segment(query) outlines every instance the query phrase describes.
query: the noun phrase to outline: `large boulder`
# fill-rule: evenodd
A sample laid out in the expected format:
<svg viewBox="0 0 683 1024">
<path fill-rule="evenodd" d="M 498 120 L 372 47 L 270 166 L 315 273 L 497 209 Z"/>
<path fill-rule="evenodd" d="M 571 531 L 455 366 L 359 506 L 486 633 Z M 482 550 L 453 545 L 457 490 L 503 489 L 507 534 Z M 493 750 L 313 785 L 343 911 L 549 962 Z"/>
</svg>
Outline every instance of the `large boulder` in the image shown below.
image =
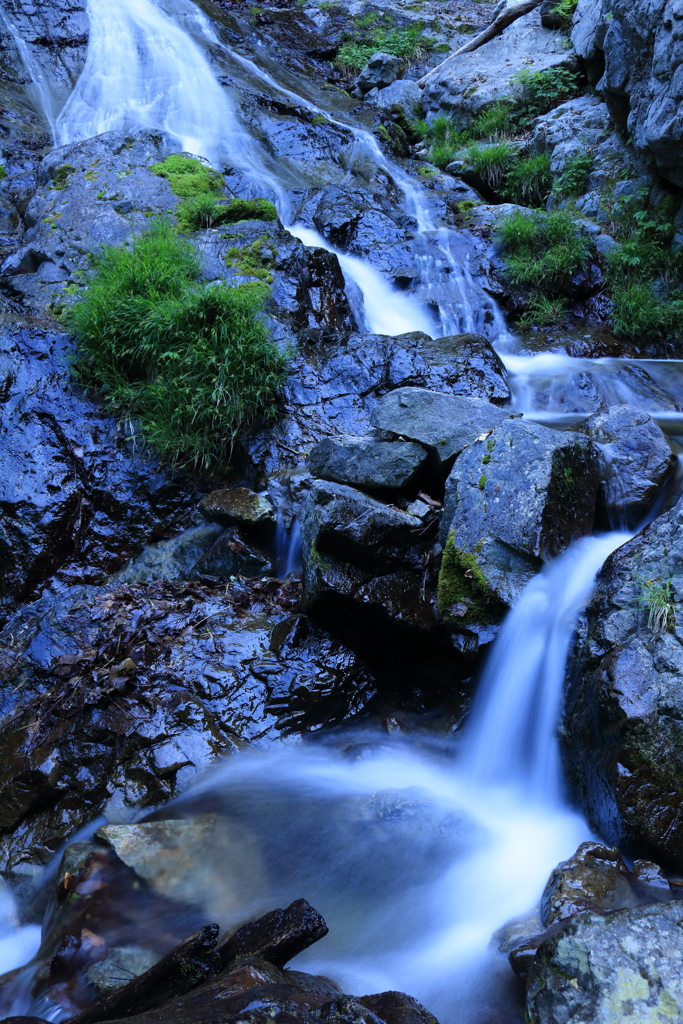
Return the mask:
<svg viewBox="0 0 683 1024">
<path fill-rule="evenodd" d="M 573 540 L 592 531 L 599 476 L 598 459 L 592 443 L 580 434 L 558 431 L 520 419 L 508 419 L 480 435 L 459 455 L 447 480 L 441 534 L 445 550 L 442 572 L 444 594 L 455 595 L 458 580 L 444 578 L 446 573 L 469 577 L 473 584 L 461 580 L 463 600 L 448 602 L 466 606 L 460 615 L 472 617 L 466 607 L 474 582 L 499 602 L 512 603 L 542 564 L 556 556 Z"/>
<path fill-rule="evenodd" d="M 432 455 L 434 464 L 439 467 L 447 467 L 456 455 L 473 442 L 484 432 L 491 430 L 510 418 L 510 414 L 483 400 L 450 395 L 415 387 L 407 387 L 395 390 L 383 398 L 372 412 L 371 423 L 379 429 L 420 442 Z"/>
<path fill-rule="evenodd" d="M 259 484 L 285 467 L 302 467 L 307 464 L 310 449 L 333 432 L 341 434 L 362 435 L 369 433 L 371 413 L 383 395 L 396 389 L 411 386 L 454 395 L 480 398 L 490 417 L 500 418 L 501 412 L 487 402 L 502 403 L 510 398 L 506 373 L 499 358 L 485 339 L 471 334 L 433 340 L 424 334 L 416 332 L 395 337 L 354 334 L 348 337 L 336 336 L 324 344 L 301 345 L 283 389 L 280 403 L 281 415 L 274 425 L 257 429 L 239 442 L 240 454 Z"/>
<path fill-rule="evenodd" d="M 683 185 L 681 158 L 683 154 L 683 117 L 680 110 L 681 78 L 677 71 L 683 57 L 683 46 L 678 33 L 679 10 L 677 0 L 601 0 L 600 4 L 589 0 L 579 0 L 572 39 L 579 53 L 598 66 L 604 58 L 604 73 L 596 87 L 604 96 L 618 127 L 628 132 L 636 149 L 654 160 L 660 173 L 675 185 Z"/>
<path fill-rule="evenodd" d="M 671 903 L 620 910 L 607 916 L 591 913 L 576 915 L 560 930 L 541 945 L 529 973 L 527 992 L 527 1018 L 531 1024 L 555 1024 L 566 1021 L 589 1024 L 612 1024 L 631 1020 L 640 1024 L 683 1020 L 683 905 L 677 901 Z"/>
<path fill-rule="evenodd" d="M 599 496 L 600 511 L 605 522 L 615 528 L 636 527 L 647 512 L 676 466 L 677 460 L 659 426 L 647 413 L 628 405 L 620 405 L 591 417 L 580 427 L 593 441 L 599 449 L 603 466 Z"/>
<path fill-rule="evenodd" d="M 513 22 L 503 33 L 475 51 L 452 57 L 428 75 L 424 86 L 422 104 L 427 114 L 449 114 L 458 122 L 465 122 L 491 102 L 520 95 L 524 88 L 515 76 L 521 68 L 533 72 L 554 68 L 574 69 L 578 63 L 573 47 L 566 45 L 566 39 L 559 33 L 542 27 L 537 9 Z"/>
<path fill-rule="evenodd" d="M 583 618 L 569 663 L 565 714 L 562 735 L 568 779 L 594 830 L 611 843 L 683 870 L 683 737 L 679 723 L 683 713 L 683 627 L 678 613 L 683 587 L 683 501 L 610 556 L 599 575 L 595 595 Z"/>
<path fill-rule="evenodd" d="M 356 86 L 363 95 L 375 88 L 380 90 L 389 86 L 400 77 L 402 69 L 402 62 L 397 56 L 383 52 L 378 52 L 371 57 L 368 63 L 358 76 Z"/>
<path fill-rule="evenodd" d="M 316 477 L 369 490 L 393 490 L 405 488 L 415 483 L 428 457 L 427 449 L 414 442 L 389 442 L 370 437 L 351 437 L 342 435 L 324 440 L 312 449 L 309 464 L 311 472 Z"/>
</svg>

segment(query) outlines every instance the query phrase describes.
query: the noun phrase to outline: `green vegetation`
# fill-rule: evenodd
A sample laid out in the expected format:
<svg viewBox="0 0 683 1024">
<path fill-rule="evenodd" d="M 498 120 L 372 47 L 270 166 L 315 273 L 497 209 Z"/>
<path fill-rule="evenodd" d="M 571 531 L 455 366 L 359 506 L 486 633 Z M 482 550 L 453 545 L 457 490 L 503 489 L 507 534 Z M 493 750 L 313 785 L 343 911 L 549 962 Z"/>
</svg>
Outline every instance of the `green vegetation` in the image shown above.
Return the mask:
<svg viewBox="0 0 683 1024">
<path fill-rule="evenodd" d="M 75 172 L 75 168 L 70 165 L 66 164 L 60 167 L 54 172 L 52 180 L 52 189 L 61 190 L 67 187 L 69 177 Z"/>
<path fill-rule="evenodd" d="M 413 134 L 430 144 L 430 161 L 442 170 L 449 163 L 460 156 L 462 150 L 469 145 L 478 141 L 501 142 L 511 133 L 511 104 L 502 101 L 490 105 L 473 119 L 465 128 L 457 128 L 451 119 L 443 116 L 435 118 L 429 125 L 424 121 L 415 121 L 410 126 Z"/>
<path fill-rule="evenodd" d="M 553 178 L 550 166 L 550 157 L 544 154 L 534 156 L 517 160 L 510 168 L 505 177 L 505 189 L 506 197 L 518 204 L 537 207 L 542 205 L 546 200 L 553 186 Z"/>
<path fill-rule="evenodd" d="M 484 183 L 494 190 L 498 190 L 506 178 L 515 157 L 514 148 L 506 141 L 484 145 L 473 143 L 466 148 L 461 155 L 465 162 L 481 179 Z"/>
<path fill-rule="evenodd" d="M 272 271 L 277 255 L 277 249 L 267 236 L 261 236 L 248 246 L 238 247 L 231 247 L 225 255 L 227 265 L 234 268 L 242 275 L 256 278 L 266 284 L 272 283 L 273 279 Z"/>
<path fill-rule="evenodd" d="M 575 198 L 581 195 L 584 190 L 587 176 L 591 172 L 593 165 L 593 156 L 588 151 L 568 158 L 561 173 L 555 181 L 552 190 L 554 195 L 561 199 Z"/>
<path fill-rule="evenodd" d="M 490 588 L 478 564 L 475 554 L 463 551 L 455 546 L 453 531 L 450 531 L 444 551 L 438 579 L 437 596 L 437 607 L 444 620 L 451 624 L 489 623 L 496 620 L 495 612 L 492 606 L 492 596 Z"/>
<path fill-rule="evenodd" d="M 417 22 L 404 28 L 393 27 L 391 17 L 373 12 L 355 20 L 353 34 L 346 34 L 345 39 L 337 54 L 336 63 L 341 69 L 350 72 L 358 72 L 364 68 L 372 56 L 379 51 L 391 54 L 408 63 L 418 58 L 421 54 L 434 48 L 435 43 L 431 38 L 422 36 L 425 26 L 424 22 Z"/>
<path fill-rule="evenodd" d="M 563 30 L 567 31 L 571 28 L 572 20 L 579 0 L 557 0 L 552 8 L 553 12 L 561 21 Z"/>
<path fill-rule="evenodd" d="M 528 125 L 533 118 L 546 113 L 555 107 L 579 94 L 580 90 L 581 77 L 579 73 L 560 68 L 549 68 L 542 71 L 532 72 L 525 70 L 520 71 L 514 76 L 514 80 L 523 90 L 519 105 L 521 109 L 517 115 L 517 120 L 521 127 Z"/>
<path fill-rule="evenodd" d="M 6 168 L 5 166 L 0 164 L 0 181 L 6 178 L 7 177 L 7 173 Z"/>
<path fill-rule="evenodd" d="M 518 327 L 522 330 L 535 326 L 544 327 L 561 326 L 566 320 L 568 313 L 568 301 L 560 297 L 556 298 L 550 298 L 540 293 L 534 293 L 529 300 L 524 313 L 518 320 Z"/>
<path fill-rule="evenodd" d="M 663 580 L 659 577 L 648 579 L 637 576 L 636 578 L 643 591 L 638 600 L 648 611 L 648 626 L 656 636 L 675 626 L 674 588 L 670 579 Z"/>
<path fill-rule="evenodd" d="M 641 189 L 633 194 L 622 197 L 614 204 L 612 230 L 621 246 L 608 255 L 607 280 L 613 303 L 613 328 L 616 335 L 629 338 L 646 337 L 672 337 L 683 334 L 683 253 L 670 248 L 674 227 L 669 218 L 677 201 L 672 200 L 656 211 L 649 204 L 648 189 Z"/>
<path fill-rule="evenodd" d="M 159 220 L 129 248 L 107 246 L 94 261 L 94 275 L 81 296 L 64 315 L 78 342 L 75 370 L 84 383 L 98 388 L 118 413 L 138 420 L 145 438 L 158 449 L 163 459 L 174 464 L 225 468 L 236 436 L 258 415 L 270 416 L 274 412 L 276 396 L 285 376 L 286 356 L 272 343 L 262 317 L 265 289 L 258 284 L 232 288 L 222 284 L 199 285 L 199 260 L 190 242 L 179 237 L 168 222 Z"/>
<path fill-rule="evenodd" d="M 507 277 L 513 285 L 529 288 L 548 294 L 561 292 L 568 279 L 577 271 L 585 266 L 589 253 L 589 242 L 579 230 L 571 213 L 565 209 L 546 213 L 534 211 L 527 214 L 516 211 L 501 220 L 498 230 L 499 237 L 506 254 L 504 260 Z"/>
<path fill-rule="evenodd" d="M 223 188 L 223 177 L 197 159 L 181 154 L 173 154 L 161 162 L 153 164 L 151 168 L 152 172 L 167 179 L 174 194 L 184 199 L 195 198 L 202 195 L 220 192 Z"/>
<path fill-rule="evenodd" d="M 195 231 L 246 220 L 277 221 L 277 211 L 274 205 L 265 199 L 249 200 L 234 198 L 227 202 L 220 202 L 213 194 L 204 194 L 193 198 L 184 200 L 178 207 L 176 211 L 179 227 L 184 231 Z"/>
</svg>

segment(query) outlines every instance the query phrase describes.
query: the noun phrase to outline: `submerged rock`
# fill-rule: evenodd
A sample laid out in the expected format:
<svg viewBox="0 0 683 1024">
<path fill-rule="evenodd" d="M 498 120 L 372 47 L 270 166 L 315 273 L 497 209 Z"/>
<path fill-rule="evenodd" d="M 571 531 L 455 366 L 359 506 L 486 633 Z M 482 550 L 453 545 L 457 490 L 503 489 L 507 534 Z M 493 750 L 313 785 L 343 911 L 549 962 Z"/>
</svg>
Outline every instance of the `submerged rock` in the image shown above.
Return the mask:
<svg viewBox="0 0 683 1024">
<path fill-rule="evenodd" d="M 312 449 L 309 464 L 313 476 L 370 490 L 395 490 L 408 487 L 415 483 L 427 459 L 427 451 L 420 445 L 413 442 L 388 442 L 369 437 L 351 437 L 344 435 L 322 441 Z"/>
<path fill-rule="evenodd" d="M 509 419 L 499 424 L 493 423 L 458 456 L 447 481 L 440 538 L 451 554 L 450 569 L 455 570 L 455 555 L 463 562 L 460 571 L 482 586 L 482 599 L 486 599 L 486 588 L 494 599 L 510 604 L 540 567 L 563 550 L 573 540 L 592 531 L 599 476 L 597 455 L 590 441 L 580 434 L 556 431 L 522 419 Z M 451 597 L 456 591 L 452 579 L 447 589 Z M 471 617 L 474 612 L 465 608 L 460 615 Z M 457 608 L 447 614 L 458 617 Z M 463 595 L 470 593 L 465 585 Z"/>
<path fill-rule="evenodd" d="M 594 830 L 610 843 L 683 871 L 683 740 L 677 723 L 683 714 L 683 636 L 679 610 L 683 586 L 683 501 L 610 556 L 598 576 L 595 594 L 582 619 L 569 663 L 565 713 L 561 736 L 569 781 Z"/>
<path fill-rule="evenodd" d="M 529 974 L 527 990 L 527 1014 L 530 1024 L 555 1024 L 559 1021 L 580 1021 L 589 1024 L 610 1024 L 631 1019 L 639 1022 L 680 1020 L 683 1010 L 683 906 L 680 902 L 621 910 L 607 916 L 586 913 L 575 916 L 540 946 Z"/>
<path fill-rule="evenodd" d="M 600 510 L 607 524 L 613 527 L 635 527 L 647 512 L 677 464 L 677 459 L 659 426 L 647 413 L 627 404 L 611 407 L 607 412 L 592 416 L 579 428 L 597 444 L 602 457 L 603 467 L 599 498 Z"/>
</svg>

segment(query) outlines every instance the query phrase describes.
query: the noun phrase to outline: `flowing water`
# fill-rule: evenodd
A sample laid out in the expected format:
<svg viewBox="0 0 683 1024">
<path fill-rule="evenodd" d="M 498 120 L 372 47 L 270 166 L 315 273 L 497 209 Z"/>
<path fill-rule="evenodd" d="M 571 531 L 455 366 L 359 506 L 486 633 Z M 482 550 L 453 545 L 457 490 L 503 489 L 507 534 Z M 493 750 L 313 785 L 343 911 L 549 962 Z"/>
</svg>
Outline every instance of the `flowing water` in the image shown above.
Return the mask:
<svg viewBox="0 0 683 1024">
<path fill-rule="evenodd" d="M 461 739 L 411 741 L 368 733 L 330 737 L 326 742 L 245 753 L 225 761 L 173 806 L 172 817 L 191 817 L 208 809 L 219 811 L 255 836 L 264 862 L 251 890 L 232 898 L 217 880 L 196 898 L 226 927 L 303 895 L 321 910 L 331 928 L 329 936 L 297 959 L 296 966 L 328 976 L 352 994 L 398 988 L 420 998 L 444 1023 L 516 1020 L 506 960 L 488 947 L 494 930 L 536 905 L 550 870 L 588 836 L 587 826 L 565 803 L 556 734 L 567 652 L 578 614 L 589 598 L 595 575 L 609 553 L 629 538 L 625 533 L 579 540 L 529 584 L 506 620 L 483 675 L 469 726 Z M 57 116 L 43 104 L 58 145 L 116 128 L 151 127 L 167 130 L 183 149 L 251 173 L 276 197 L 282 220 L 304 244 L 334 249 L 313 230 L 291 221 L 289 190 L 298 186 L 296 166 L 280 166 L 242 123 L 231 95 L 219 82 L 211 62 L 227 62 L 233 78 L 256 81 L 314 111 L 320 109 L 301 87 L 223 45 L 204 13 L 187 0 L 89 0 L 90 40 L 85 68 L 70 98 Z M 514 405 L 528 417 L 568 424 L 594 411 L 567 400 L 567 388 L 576 375 L 588 375 L 607 403 L 628 401 L 652 412 L 675 433 L 681 416 L 672 395 L 682 394 L 679 364 L 647 366 L 621 360 L 578 360 L 558 354 L 526 355 L 506 332 L 500 312 L 472 277 L 459 234 L 439 225 L 421 188 L 381 152 L 372 135 L 326 108 L 325 116 L 353 133 L 345 180 L 351 184 L 364 165 L 384 170 L 402 194 L 404 209 L 418 224 L 414 245 L 421 278 L 412 295 L 399 294 L 368 262 L 338 252 L 361 325 L 389 336 L 420 329 L 433 336 L 479 329 L 494 340 L 511 373 Z M 37 941 L 35 927 L 16 930 L 7 893 L 0 902 L 0 969 L 8 969 L 29 958 Z M 298 559 L 297 522 L 285 511 L 280 516 L 276 557 L 282 574 Z M 33 1005 L 20 993 L 10 1009 L 59 1018 L 59 1009 Z M 174 557 L 191 557 L 199 537 L 185 537 Z M 437 263 L 449 266 L 448 287 L 435 285 Z M 645 371 L 660 389 L 661 401 L 642 381 Z M 149 555 L 149 572 L 163 554 Z M 36 80 L 38 100 L 46 89 Z"/>
</svg>

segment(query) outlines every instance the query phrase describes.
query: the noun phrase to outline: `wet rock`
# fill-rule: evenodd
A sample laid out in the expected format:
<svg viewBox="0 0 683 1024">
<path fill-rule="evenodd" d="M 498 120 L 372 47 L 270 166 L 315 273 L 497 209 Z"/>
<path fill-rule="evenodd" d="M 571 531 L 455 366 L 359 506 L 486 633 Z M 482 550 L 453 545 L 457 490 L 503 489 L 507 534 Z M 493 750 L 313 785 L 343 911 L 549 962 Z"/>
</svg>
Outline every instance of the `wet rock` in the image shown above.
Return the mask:
<svg viewBox="0 0 683 1024">
<path fill-rule="evenodd" d="M 361 1001 L 350 996 L 343 996 L 328 1003 L 321 1007 L 317 1017 L 326 1024 L 381 1024 L 379 1017 L 370 1009 L 365 1006 Z"/>
<path fill-rule="evenodd" d="M 499 36 L 473 52 L 453 57 L 428 77 L 423 90 L 423 108 L 427 113 L 440 112 L 454 116 L 455 120 L 463 122 L 492 102 L 520 94 L 522 87 L 515 77 L 520 67 L 536 72 L 551 68 L 576 68 L 576 56 L 572 48 L 568 49 L 562 36 L 541 26 L 537 11 L 534 10 L 512 24 Z"/>
<path fill-rule="evenodd" d="M 387 1024 L 437 1024 L 436 1019 L 425 1007 L 412 997 L 402 992 L 388 991 L 386 992 L 360 997 L 359 1002 Z"/>
<path fill-rule="evenodd" d="M 573 856 L 554 869 L 544 891 L 541 902 L 542 923 L 545 927 L 586 910 L 607 912 L 617 909 L 636 906 L 643 902 L 636 894 L 630 882 L 628 869 L 616 848 L 608 848 L 590 841 L 582 844 Z"/>
<path fill-rule="evenodd" d="M 366 96 L 366 102 L 374 107 L 391 115 L 400 115 L 408 122 L 415 117 L 415 108 L 420 104 L 422 93 L 416 82 L 404 79 L 398 79 L 372 97 Z"/>
<path fill-rule="evenodd" d="M 648 414 L 630 405 L 619 405 L 589 418 L 580 428 L 599 448 L 603 463 L 599 500 L 604 520 L 613 527 L 634 528 L 645 515 L 676 466 L 677 460 L 659 426 Z"/>
<path fill-rule="evenodd" d="M 683 673 L 682 638 L 679 606 L 683 589 L 683 502 L 676 506 L 611 555 L 598 576 L 596 592 L 582 620 L 570 659 L 562 738 L 569 781 L 594 830 L 610 843 L 661 863 L 683 868 L 683 748 L 678 722 L 683 712 L 681 696 Z"/>
<path fill-rule="evenodd" d="M 260 486 L 269 477 L 290 466 L 305 466 L 311 448 L 332 433 L 360 435 L 369 433 L 371 413 L 381 396 L 398 388 L 409 386 L 500 402 L 509 396 L 504 371 L 496 355 L 486 342 L 472 341 L 479 336 L 466 335 L 432 341 L 427 335 L 416 332 L 396 337 L 354 334 L 347 338 L 336 337 L 326 344 L 306 346 L 299 357 L 295 359 L 281 396 L 281 415 L 276 424 L 253 432 L 239 442 L 241 457 Z"/>
<path fill-rule="evenodd" d="M 249 578 L 262 578 L 272 575 L 274 570 L 270 560 L 265 554 L 246 543 L 244 537 L 236 530 L 227 530 L 195 563 L 188 574 L 190 578 L 227 581 L 238 576 Z"/>
<path fill-rule="evenodd" d="M 156 892 L 175 901 L 202 906 L 210 893 L 212 915 L 219 921 L 225 920 L 233 909 L 242 905 L 265 884 L 265 873 L 257 841 L 240 822 L 208 813 L 188 820 L 162 820 L 129 825 L 109 825 L 96 830 L 96 838 L 112 846 L 119 859 Z"/>
<path fill-rule="evenodd" d="M 222 963 L 227 966 L 239 957 L 258 956 L 282 968 L 288 961 L 326 935 L 329 930 L 322 916 L 304 899 L 298 899 L 286 908 L 272 911 L 256 921 L 242 927 L 218 949 Z"/>
<path fill-rule="evenodd" d="M 220 960 L 215 948 L 217 943 L 219 930 L 218 926 L 214 924 L 206 926 L 183 942 L 142 975 L 103 999 L 90 1008 L 71 1018 L 75 1024 L 96 1024 L 100 1021 L 115 1019 L 119 1014 L 123 1016 L 138 1015 L 167 1001 L 182 995 L 216 973 L 220 966 Z"/>
<path fill-rule="evenodd" d="M 438 467 L 447 467 L 450 461 L 481 434 L 494 428 L 509 418 L 509 414 L 487 402 L 479 399 L 458 397 L 414 387 L 406 387 L 392 392 L 380 401 L 370 417 L 373 426 L 423 444 L 433 456 Z"/>
<path fill-rule="evenodd" d="M 3 325 L 0 335 L 3 399 L 0 410 L 0 622 L 20 601 L 29 599 L 50 580 L 58 587 L 82 582 L 101 583 L 147 543 L 179 531 L 189 520 L 196 497 L 195 486 L 179 474 L 160 467 L 158 460 L 141 450 L 133 437 L 126 437 L 112 417 L 76 385 L 69 368 L 71 349 L 67 335 L 20 323 Z"/>
<path fill-rule="evenodd" d="M 128 983 L 132 977 L 138 977 L 143 974 L 158 961 L 158 957 L 149 950 L 139 946 L 111 947 L 106 959 L 91 965 L 86 972 L 88 979 L 94 986 L 100 997 L 105 997 Z"/>
<path fill-rule="evenodd" d="M 394 490 L 408 487 L 415 483 L 427 458 L 427 451 L 420 445 L 413 442 L 393 442 L 379 441 L 371 437 L 351 437 L 343 436 L 323 440 L 312 449 L 309 464 L 313 476 L 336 482 L 372 490 Z"/>
<path fill-rule="evenodd" d="M 242 526 L 267 535 L 276 525 L 276 515 L 272 505 L 268 498 L 243 487 L 216 490 L 205 496 L 200 503 L 200 510 L 206 518 L 227 527 Z"/>
<path fill-rule="evenodd" d="M 70 835 L 103 813 L 112 824 L 128 818 L 134 809 L 160 807 L 183 790 L 218 757 L 248 742 L 272 743 L 282 735 L 334 723 L 361 710 L 373 694 L 373 679 L 360 658 L 322 630 L 290 617 L 299 600 L 299 582 L 244 580 L 226 587 L 164 581 L 123 587 L 73 588 L 64 596 L 48 596 L 18 612 L 0 635 L 0 674 L 3 701 L 0 728 L 2 814 L 0 818 L 0 868 L 19 884 L 31 877 L 35 865 L 44 864 Z"/>
<path fill-rule="evenodd" d="M 356 86 L 362 94 L 370 92 L 373 88 L 382 89 L 392 84 L 401 75 L 402 65 L 400 58 L 388 53 L 378 52 L 371 57 L 366 66 L 360 73 L 356 81 Z"/>
<path fill-rule="evenodd" d="M 205 526 L 193 527 L 168 540 L 147 546 L 141 553 L 110 578 L 112 583 L 139 583 L 157 580 L 175 580 L 196 578 L 193 569 L 199 559 L 213 547 L 224 531 L 220 525 L 214 523 Z"/>
<path fill-rule="evenodd" d="M 681 969 L 683 958 L 683 906 L 680 902 L 622 910 L 603 917 L 588 912 L 574 917 L 556 934 L 541 945 L 531 968 L 527 988 L 527 1015 L 531 1024 L 554 1024 L 562 1020 L 586 1021 L 592 1024 L 609 1024 L 613 1021 L 631 1019 L 640 1021 L 675 1020 L 680 1017 L 683 1004 L 683 975 Z"/>
<path fill-rule="evenodd" d="M 599 464 L 593 444 L 581 434 L 557 431 L 519 419 L 508 419 L 498 425 L 490 424 L 456 460 L 447 482 L 441 530 L 441 542 L 450 546 L 455 557 L 464 552 L 476 565 L 491 594 L 501 601 L 510 604 L 544 562 L 556 556 L 576 538 L 592 531 L 599 476 Z"/>
</svg>

